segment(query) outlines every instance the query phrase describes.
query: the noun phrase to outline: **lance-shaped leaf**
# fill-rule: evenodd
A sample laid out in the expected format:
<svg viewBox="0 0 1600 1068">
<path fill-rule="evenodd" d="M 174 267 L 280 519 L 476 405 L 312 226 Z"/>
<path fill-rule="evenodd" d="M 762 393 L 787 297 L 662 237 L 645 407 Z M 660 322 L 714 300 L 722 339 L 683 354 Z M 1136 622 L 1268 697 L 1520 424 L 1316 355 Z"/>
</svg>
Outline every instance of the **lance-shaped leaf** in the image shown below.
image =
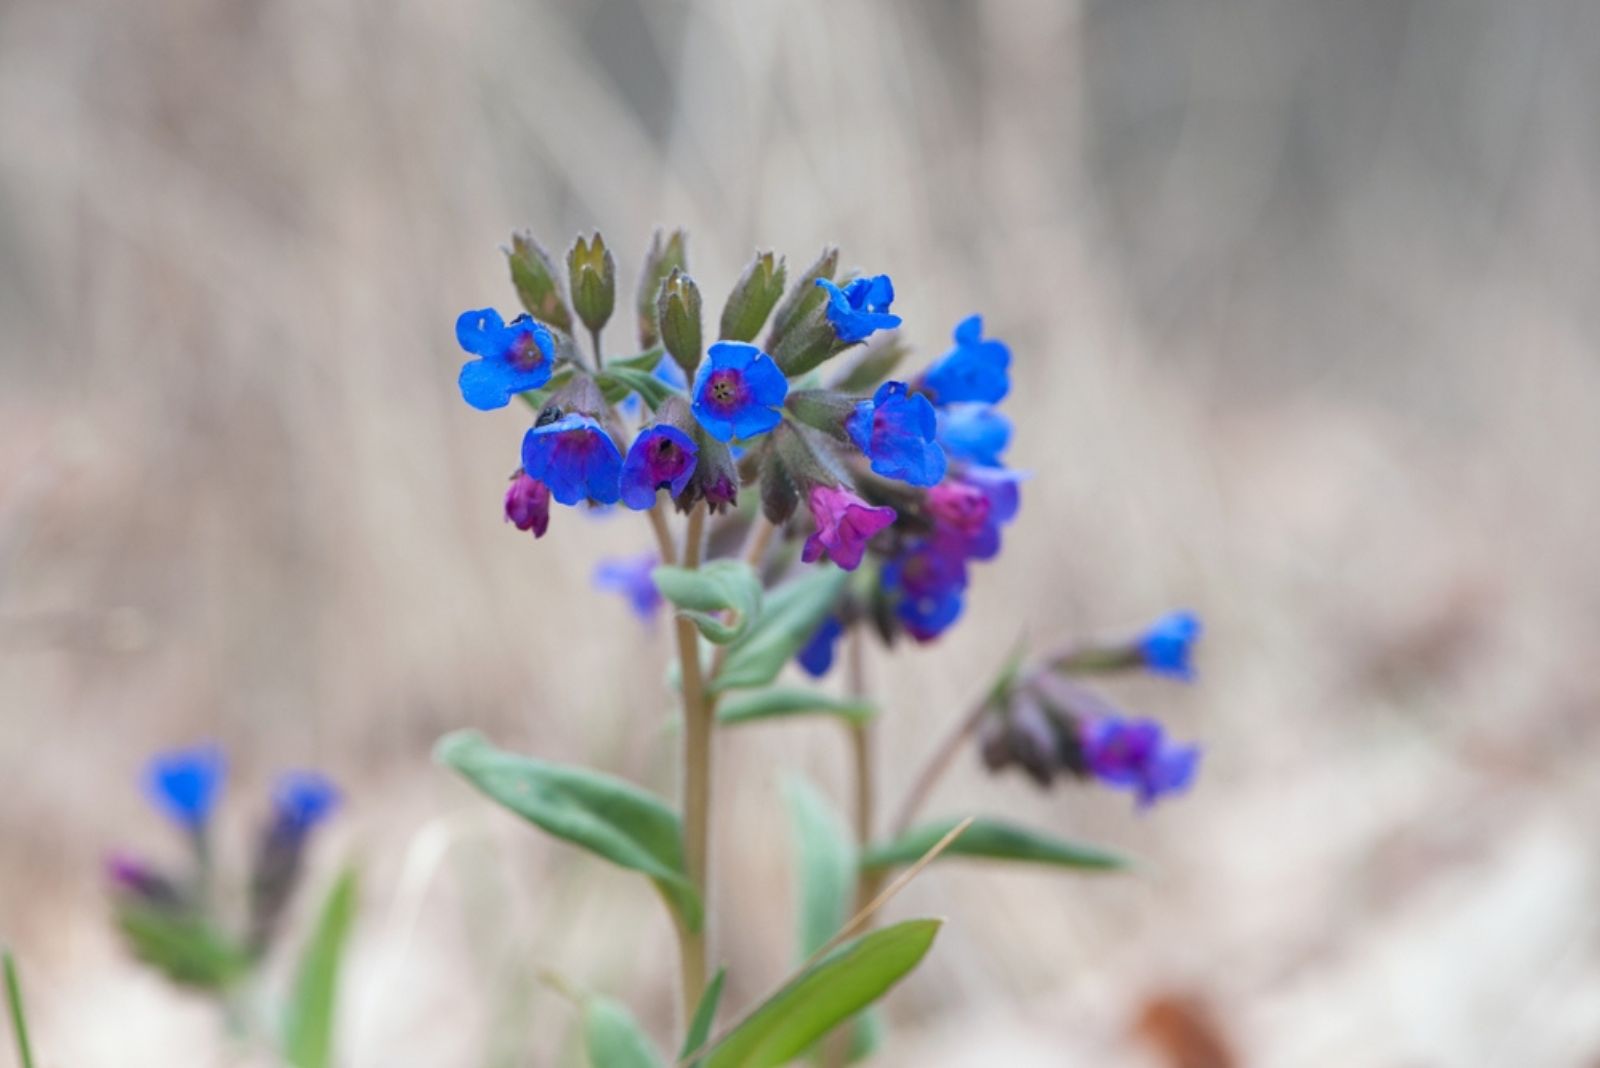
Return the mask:
<svg viewBox="0 0 1600 1068">
<path fill-rule="evenodd" d="M 941 924 L 940 920 L 924 919 L 899 923 L 856 939 L 800 973 L 749 1014 L 708 1052 L 703 1068 L 775 1068 L 802 1054 L 819 1038 L 878 999 L 923 960 Z"/>
<path fill-rule="evenodd" d="M 828 565 L 809 569 L 800 577 L 768 593 L 764 600 L 761 616 L 748 632 L 730 646 L 722 668 L 710 686 L 714 692 L 767 685 L 804 645 L 831 610 L 849 578 L 848 573 Z"/>
<path fill-rule="evenodd" d="M 647 371 L 612 363 L 595 376 L 602 395 L 609 404 L 618 404 L 631 393 L 637 393 L 653 411 L 673 392 L 671 386 Z"/>
<path fill-rule="evenodd" d="M 189 912 L 129 902 L 118 909 L 116 921 L 134 955 L 159 970 L 176 984 L 214 990 L 223 989 L 244 974 L 250 966 L 250 957 L 246 950 L 206 920 Z"/>
<path fill-rule="evenodd" d="M 19 1065 L 23 1068 L 33 1068 L 34 1063 L 20 981 L 12 954 L 7 950 L 0 953 L 0 968 L 4 974 L 5 997 Z"/>
<path fill-rule="evenodd" d="M 697 1050 L 706 1044 L 710 1036 L 726 979 L 726 967 L 720 967 L 702 995 L 686 1033 L 678 1059 L 684 1062 Z M 702 1063 L 698 1059 L 690 1063 L 689 1068 L 697 1068 Z"/>
<path fill-rule="evenodd" d="M 583 1004 L 583 1024 L 587 1057 L 593 1068 L 663 1068 L 664 1062 L 655 1048 L 626 1007 L 613 999 L 604 997 L 588 997 Z"/>
<path fill-rule="evenodd" d="M 865 723 L 877 715 L 877 709 L 865 700 L 840 698 L 814 690 L 778 687 L 742 693 L 719 704 L 717 715 L 719 722 L 726 725 L 737 725 L 771 718 L 815 714 L 833 715 L 853 723 Z"/>
<path fill-rule="evenodd" d="M 1121 870 L 1132 866 L 1126 858 L 1093 845 L 1069 841 L 999 820 L 978 819 L 942 853 L 941 858 L 962 857 L 1027 862 L 1080 870 L 1101 871 Z M 870 847 L 862 856 L 862 864 L 869 868 L 892 867 L 915 862 L 961 821 L 950 819 L 913 828 L 891 841 Z"/>
<path fill-rule="evenodd" d="M 857 872 L 856 849 L 844 821 L 827 799 L 804 779 L 792 778 L 783 785 L 795 842 L 798 895 L 798 957 L 804 961 L 821 948 L 848 920 Z"/>
<path fill-rule="evenodd" d="M 728 644 L 746 633 L 759 617 L 761 606 L 761 584 L 751 567 L 741 561 L 716 561 L 694 570 L 671 566 L 658 566 L 652 573 L 655 584 L 662 596 L 680 610 L 680 615 L 692 621 L 706 638 L 716 644 Z M 731 618 L 724 620 L 718 614 L 731 611 Z"/>
<path fill-rule="evenodd" d="M 691 930 L 699 930 L 702 914 L 700 901 L 684 871 L 681 822 L 676 812 L 658 797 L 623 780 L 585 769 L 548 763 L 497 749 L 476 731 L 457 731 L 443 737 L 435 748 L 436 759 L 460 772 L 487 796 L 551 834 L 617 864 L 648 876 Z"/>
<path fill-rule="evenodd" d="M 303 951 L 285 1022 L 284 1051 L 286 1060 L 296 1068 L 327 1068 L 332 1062 L 338 981 L 348 933 L 356 911 L 358 882 L 356 872 L 352 867 L 342 873 L 326 899 L 316 925 Z"/>
</svg>

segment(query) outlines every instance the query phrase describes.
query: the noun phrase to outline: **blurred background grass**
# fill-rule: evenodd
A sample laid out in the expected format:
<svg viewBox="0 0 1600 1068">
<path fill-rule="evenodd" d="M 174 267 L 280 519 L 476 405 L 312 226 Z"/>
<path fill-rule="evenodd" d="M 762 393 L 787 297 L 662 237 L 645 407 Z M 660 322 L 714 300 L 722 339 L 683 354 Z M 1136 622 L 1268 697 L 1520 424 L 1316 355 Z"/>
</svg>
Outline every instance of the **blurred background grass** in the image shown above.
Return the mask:
<svg viewBox="0 0 1600 1068">
<path fill-rule="evenodd" d="M 642 885 L 547 844 L 463 791 L 426 760 L 438 733 L 465 724 L 554 759 L 585 761 L 671 789 L 660 677 L 665 639 L 586 587 L 595 559 L 649 545 L 642 524 L 562 513 L 539 545 L 503 526 L 498 505 L 524 421 L 470 412 L 457 397 L 453 317 L 465 307 L 515 304 L 496 245 L 524 225 L 561 249 L 581 229 L 602 226 L 630 280 L 653 225 L 687 225 L 695 276 L 720 295 L 757 245 L 803 262 L 836 240 L 850 263 L 894 274 L 910 341 L 934 357 L 957 319 L 978 309 L 1015 350 L 1016 463 L 1035 472 L 1002 560 L 980 571 L 968 618 L 942 644 L 872 664 L 888 700 L 885 780 L 896 797 L 934 733 L 1018 640 L 1136 623 L 1179 604 L 1207 617 L 1199 687 L 1121 683 L 1113 696 L 1208 746 L 1199 789 L 1141 819 L 1117 796 L 990 781 L 964 762 L 933 808 L 987 807 L 1136 851 L 1150 866 L 1141 877 L 1095 880 L 950 865 L 923 878 L 894 908 L 952 917 L 930 962 L 892 998 L 890 1064 L 1179 1064 L 1177 1034 L 1204 1018 L 1243 1065 L 1593 1065 L 1600 1056 L 1596 699 L 1600 286 L 1600 8 L 1569 3 L 1110 0 L 1096 3 L 404 3 L 11 0 L 0 6 L 0 776 L 0 928 L 30 971 L 38 1044 L 62 1066 L 230 1063 L 208 1010 L 124 961 L 107 927 L 99 858 L 119 842 L 168 857 L 178 848 L 136 798 L 136 770 L 151 748 L 215 737 L 235 756 L 229 824 L 243 834 L 274 768 L 314 763 L 347 784 L 351 803 L 319 851 L 318 887 L 342 855 L 361 857 L 368 876 L 342 1035 L 349 1065 L 559 1064 L 571 1011 L 533 979 L 546 966 L 629 998 L 659 1034 L 671 1025 L 672 938 Z M 793 936 L 777 769 L 803 771 L 838 791 L 842 740 L 818 725 L 737 731 L 721 743 L 718 876 L 734 1005 L 754 999 L 785 972 Z"/>
</svg>

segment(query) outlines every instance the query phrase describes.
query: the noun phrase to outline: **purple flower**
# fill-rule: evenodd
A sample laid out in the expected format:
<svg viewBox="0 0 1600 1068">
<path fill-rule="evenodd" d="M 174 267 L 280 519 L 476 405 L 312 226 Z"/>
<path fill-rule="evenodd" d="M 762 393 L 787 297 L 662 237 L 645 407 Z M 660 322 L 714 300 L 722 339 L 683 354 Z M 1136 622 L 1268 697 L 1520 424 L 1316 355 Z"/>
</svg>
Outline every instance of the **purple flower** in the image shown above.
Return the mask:
<svg viewBox="0 0 1600 1068">
<path fill-rule="evenodd" d="M 994 405 L 978 402 L 963 402 L 940 408 L 937 419 L 937 436 L 939 442 L 951 457 L 981 466 L 996 467 L 1001 466 L 1001 455 L 1009 445 L 1012 432 L 1011 422 Z"/>
<path fill-rule="evenodd" d="M 1009 375 L 1010 349 L 1000 341 L 982 339 L 982 317 L 974 315 L 959 323 L 954 332 L 955 348 L 935 363 L 924 375 L 923 384 L 932 393 L 935 403 L 941 406 L 968 401 L 995 403 L 1005 397 L 1009 389 Z"/>
<path fill-rule="evenodd" d="M 814 283 L 828 292 L 827 316 L 839 341 L 847 343 L 861 342 L 879 330 L 894 329 L 901 325 L 902 319 L 888 311 L 895 295 L 889 275 L 853 279 L 841 288 L 828 279 L 820 278 Z"/>
<path fill-rule="evenodd" d="M 842 624 L 836 616 L 830 615 L 824 619 L 796 657 L 802 668 L 814 678 L 821 678 L 830 670 L 835 658 L 836 643 L 843 633 Z"/>
<path fill-rule="evenodd" d="M 1186 681 L 1192 681 L 1195 676 L 1191 661 L 1192 648 L 1201 631 L 1201 622 L 1192 612 L 1178 611 L 1162 617 L 1149 627 L 1139 639 L 1139 651 L 1146 667 L 1155 673 L 1168 675 Z"/>
<path fill-rule="evenodd" d="M 574 505 L 585 499 L 606 505 L 618 501 L 622 456 L 609 433 L 593 418 L 575 413 L 529 429 L 523 441 L 522 456 L 524 470 L 529 477 L 543 482 L 557 501 L 565 505 Z"/>
<path fill-rule="evenodd" d="M 1165 738 L 1161 725 L 1152 719 L 1126 720 L 1113 717 L 1085 720 L 1080 727 L 1085 764 L 1095 777 L 1114 788 L 1134 790 L 1137 794 L 1139 807 L 1145 808 L 1163 795 L 1183 793 L 1193 781 L 1200 757 L 1199 746 L 1174 744 Z"/>
<path fill-rule="evenodd" d="M 853 571 L 859 566 L 869 540 L 893 522 L 896 516 L 895 509 L 885 506 L 871 507 L 854 494 L 842 488 L 817 484 L 810 489 L 808 503 L 817 528 L 807 539 L 803 546 L 802 560 L 808 563 L 816 561 L 825 554 L 844 570 Z"/>
<path fill-rule="evenodd" d="M 124 853 L 114 853 L 106 859 L 106 874 L 116 891 L 151 905 L 173 906 L 182 902 L 182 894 L 173 882 L 142 859 Z"/>
<path fill-rule="evenodd" d="M 301 838 L 330 815 L 337 807 L 340 801 L 339 790 L 327 778 L 313 771 L 295 770 L 282 773 L 274 783 L 272 798 L 274 814 L 274 824 L 281 832 L 296 838 Z"/>
<path fill-rule="evenodd" d="M 958 478 L 943 482 L 929 489 L 925 499 L 927 511 L 934 521 L 937 536 L 965 546 L 982 541 L 990 525 L 991 504 L 989 495 L 976 485 Z"/>
<path fill-rule="evenodd" d="M 869 459 L 872 471 L 884 477 L 901 480 L 915 486 L 932 486 L 944 477 L 947 463 L 944 451 L 935 440 L 938 422 L 933 408 L 925 396 L 909 394 L 907 384 L 890 381 L 881 385 L 871 399 L 859 402 L 844 424 L 850 438 Z"/>
<path fill-rule="evenodd" d="M 513 523 L 519 531 L 532 531 L 536 539 L 541 537 L 547 532 L 550 515 L 550 490 L 545 484 L 528 476 L 525 472 L 519 471 L 513 477 L 505 495 L 504 508 L 506 520 Z"/>
<path fill-rule="evenodd" d="M 213 744 L 158 754 L 147 765 L 144 779 L 145 793 L 154 804 L 177 823 L 193 832 L 205 827 L 224 781 L 226 769 L 225 759 L 220 749 Z"/>
<path fill-rule="evenodd" d="M 478 357 L 463 364 L 458 381 L 463 398 L 476 409 L 489 410 L 506 406 L 513 395 L 542 387 L 551 379 L 556 354 L 553 337 L 546 327 L 523 314 L 507 325 L 493 308 L 465 311 L 456 322 L 457 339 L 462 348 Z"/>
<path fill-rule="evenodd" d="M 644 510 L 651 508 L 655 503 L 658 490 L 665 488 L 673 498 L 683 492 L 695 470 L 698 448 L 694 441 L 680 429 L 666 424 L 659 424 L 641 431 L 630 448 L 623 463 L 620 479 L 621 500 L 629 509 Z"/>
<path fill-rule="evenodd" d="M 895 605 L 896 616 L 914 640 L 925 643 L 934 639 L 958 619 L 964 607 L 964 591 L 969 579 L 960 546 L 948 540 L 935 538 L 916 543 L 885 565 L 881 580 L 884 588 L 899 595 Z"/>
<path fill-rule="evenodd" d="M 604 559 L 598 564 L 593 575 L 593 585 L 602 591 L 619 593 L 626 597 L 635 613 L 643 620 L 650 621 L 663 601 L 653 579 L 652 573 L 659 561 L 654 553 L 645 553 L 634 557 Z"/>
<path fill-rule="evenodd" d="M 778 410 L 789 392 L 787 379 L 771 358 L 755 346 L 747 343 L 722 341 L 711 345 L 696 375 L 693 390 L 693 413 L 708 433 L 722 442 L 756 436 L 777 426 L 782 417 Z"/>
<path fill-rule="evenodd" d="M 1001 543 L 1000 530 L 1015 519 L 1020 507 L 1019 483 L 1026 477 L 1025 473 L 1007 469 L 983 467 L 967 467 L 960 472 L 959 480 L 980 490 L 990 503 L 984 531 L 968 543 L 968 559 L 987 560 L 998 555 Z"/>
</svg>

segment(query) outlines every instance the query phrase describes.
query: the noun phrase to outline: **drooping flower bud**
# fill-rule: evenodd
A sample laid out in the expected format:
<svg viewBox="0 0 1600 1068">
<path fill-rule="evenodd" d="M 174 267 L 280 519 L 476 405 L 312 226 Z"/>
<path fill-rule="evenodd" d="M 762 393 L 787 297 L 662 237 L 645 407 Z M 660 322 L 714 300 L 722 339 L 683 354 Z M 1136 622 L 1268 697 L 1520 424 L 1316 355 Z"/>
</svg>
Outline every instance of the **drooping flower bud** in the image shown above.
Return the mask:
<svg viewBox="0 0 1600 1068">
<path fill-rule="evenodd" d="M 824 248 L 818 258 L 796 282 L 773 315 L 766 346 L 767 351 L 775 353 L 788 332 L 803 316 L 822 307 L 827 297 L 815 284 L 818 279 L 833 279 L 838 265 L 839 251 L 837 247 L 829 246 Z"/>
<path fill-rule="evenodd" d="M 547 532 L 550 516 L 550 490 L 545 484 L 528 476 L 524 471 L 519 470 L 513 475 L 505 497 L 504 508 L 506 520 L 514 524 L 519 531 L 531 531 L 536 539 L 541 537 Z"/>
<path fill-rule="evenodd" d="M 720 337 L 725 340 L 753 342 L 783 292 L 786 272 L 785 260 L 769 251 L 756 254 L 731 291 L 721 316 Z"/>
<path fill-rule="evenodd" d="M 553 262 L 547 252 L 528 232 L 512 234 L 511 248 L 506 250 L 513 283 L 523 307 L 533 318 L 570 335 L 572 331 L 572 317 L 561 292 Z"/>
<path fill-rule="evenodd" d="M 685 433 L 694 445 L 695 461 L 687 481 L 673 494 L 675 507 L 681 512 L 688 512 L 703 501 L 714 515 L 736 503 L 740 482 L 737 466 L 727 445 L 708 434 L 695 418 L 687 403 L 680 396 L 672 395 L 663 401 L 656 413 L 657 424 L 672 426 Z"/>
<path fill-rule="evenodd" d="M 596 231 L 589 240 L 579 236 L 568 254 L 568 268 L 572 305 L 578 316 L 592 333 L 598 333 L 609 320 L 614 310 L 616 293 L 615 262 L 600 233 Z"/>
<path fill-rule="evenodd" d="M 668 423 L 658 423 L 640 431 L 630 448 L 623 463 L 620 479 L 621 501 L 627 507 L 634 510 L 646 510 L 654 506 L 658 491 L 665 488 L 674 499 L 683 493 L 695 470 L 698 447 L 690 435 Z"/>
<path fill-rule="evenodd" d="M 657 300 L 657 317 L 660 336 L 665 348 L 687 377 L 694 374 L 700 363 L 702 350 L 701 299 L 697 284 L 684 270 L 675 268 L 662 283 Z"/>
<path fill-rule="evenodd" d="M 174 881 L 141 859 L 120 853 L 115 853 L 106 859 L 105 872 L 114 890 L 119 895 L 143 905 L 161 908 L 177 908 L 185 903 L 184 896 Z"/>
<path fill-rule="evenodd" d="M 262 832 L 251 875 L 250 918 L 251 945 L 259 952 L 271 943 L 303 869 L 305 848 L 311 832 L 334 812 L 340 802 L 339 790 L 326 778 L 316 772 L 297 770 L 282 773 L 274 783 L 271 814 Z"/>
<path fill-rule="evenodd" d="M 663 242 L 662 233 L 659 229 L 654 232 L 643 265 L 636 299 L 639 339 L 641 349 L 650 349 L 661 340 L 659 302 L 663 282 L 675 271 L 687 271 L 686 243 L 687 238 L 683 229 L 675 230 Z"/>
</svg>

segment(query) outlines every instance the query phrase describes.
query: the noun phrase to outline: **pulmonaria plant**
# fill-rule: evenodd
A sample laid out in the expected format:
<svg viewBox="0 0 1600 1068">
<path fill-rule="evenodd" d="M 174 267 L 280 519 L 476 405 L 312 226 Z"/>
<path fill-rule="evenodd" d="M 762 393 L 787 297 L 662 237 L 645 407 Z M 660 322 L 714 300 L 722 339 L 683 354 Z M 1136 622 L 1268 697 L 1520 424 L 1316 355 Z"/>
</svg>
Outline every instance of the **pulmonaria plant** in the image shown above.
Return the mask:
<svg viewBox="0 0 1600 1068">
<path fill-rule="evenodd" d="M 442 738 L 437 755 L 483 792 L 541 829 L 654 881 L 679 935 L 683 1063 L 775 1066 L 809 1050 L 828 1065 L 858 1058 L 879 1030 L 857 1014 L 922 959 L 938 923 L 919 919 L 876 930 L 872 903 L 890 872 L 941 852 L 1099 870 L 1123 866 L 1114 854 L 996 819 L 918 823 L 924 805 L 955 757 L 972 742 L 991 770 L 1019 766 L 1045 786 L 1063 775 L 1133 793 L 1140 808 L 1191 786 L 1199 749 L 1172 742 L 1153 720 L 1128 718 L 1080 683 L 1080 675 L 1138 669 L 1187 680 L 1199 622 L 1187 614 L 1172 615 L 1129 641 L 1072 647 L 1010 664 L 934 750 L 892 824 L 877 826 L 871 738 L 877 709 L 862 681 L 866 641 L 929 643 L 943 638 L 962 616 L 976 564 L 995 560 L 1020 509 L 1024 474 L 1006 465 L 1014 427 L 1000 406 L 1011 391 L 1011 350 L 971 314 L 954 327 L 952 348 L 911 376 L 894 374 L 907 354 L 889 275 L 844 273 L 831 247 L 790 284 L 784 257 L 758 252 L 729 293 L 711 338 L 682 232 L 652 238 L 635 295 L 636 343 L 608 352 L 604 333 L 618 304 L 615 257 L 600 235 L 578 239 L 566 258 L 567 278 L 531 236 L 515 235 L 507 257 L 524 313 L 507 321 L 491 308 L 462 314 L 456 338 L 469 357 L 458 378 L 463 400 L 482 411 L 521 397 L 528 417 L 503 507 L 506 521 L 541 538 L 552 528 L 551 505 L 622 507 L 648 515 L 654 551 L 599 563 L 594 584 L 623 596 L 644 621 L 670 606 L 677 654 L 669 680 L 682 708 L 680 804 L 596 772 L 514 755 L 467 731 Z M 802 855 L 802 968 L 790 985 L 718 1031 L 722 984 L 710 915 L 713 731 L 798 713 L 834 718 L 845 727 L 857 788 L 852 837 Z M 594 1063 L 605 1065 L 622 1043 L 644 1064 L 663 1063 L 627 1012 L 607 999 L 584 995 L 585 1031 Z M 794 817 L 812 843 L 840 833 L 824 799 L 803 785 L 793 794 Z M 846 664 L 843 695 L 779 682 L 788 662 L 817 680 Z M 830 858 L 849 857 L 844 881 Z"/>
</svg>

